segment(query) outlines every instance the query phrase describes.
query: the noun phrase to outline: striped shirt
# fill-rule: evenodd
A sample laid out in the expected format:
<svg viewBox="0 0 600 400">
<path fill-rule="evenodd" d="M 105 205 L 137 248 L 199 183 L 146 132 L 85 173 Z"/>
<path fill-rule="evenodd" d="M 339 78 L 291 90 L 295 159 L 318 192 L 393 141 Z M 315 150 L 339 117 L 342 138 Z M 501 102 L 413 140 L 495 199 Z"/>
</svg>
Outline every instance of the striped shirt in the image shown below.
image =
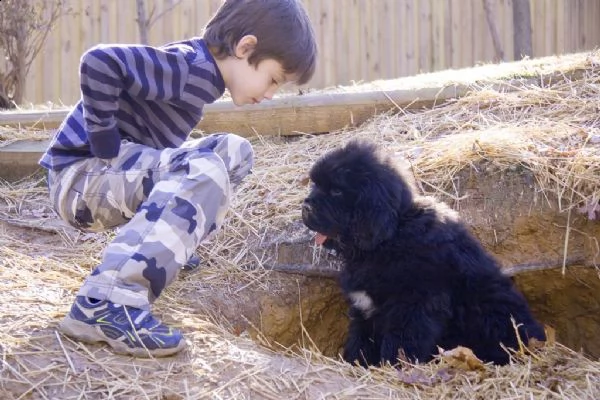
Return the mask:
<svg viewBox="0 0 600 400">
<path fill-rule="evenodd" d="M 223 79 L 211 54 L 201 37 L 157 47 L 133 45 L 101 45 L 91 48 L 82 56 L 80 68 L 81 99 L 65 119 L 54 136 L 49 147 L 40 160 L 40 165 L 48 169 L 60 170 L 83 158 L 94 157 L 109 159 L 118 156 L 121 140 L 127 140 L 159 149 L 171 147 L 179 147 L 202 118 L 203 106 L 221 97 L 225 88 Z"/>
</svg>

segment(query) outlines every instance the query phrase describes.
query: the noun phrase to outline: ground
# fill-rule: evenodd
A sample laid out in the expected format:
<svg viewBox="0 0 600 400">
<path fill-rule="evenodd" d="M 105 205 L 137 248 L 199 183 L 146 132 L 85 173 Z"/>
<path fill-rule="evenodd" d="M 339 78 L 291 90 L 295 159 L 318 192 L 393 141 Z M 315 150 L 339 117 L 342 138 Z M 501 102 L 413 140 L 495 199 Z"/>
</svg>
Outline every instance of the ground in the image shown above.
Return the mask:
<svg viewBox="0 0 600 400">
<path fill-rule="evenodd" d="M 112 232 L 94 234 L 80 232 L 61 223 L 51 208 L 43 175 L 29 177 L 20 182 L 0 184 L 0 342 L 1 348 L 0 397 L 10 399 L 197 399 L 298 399 L 543 398 L 600 399 L 598 269 L 600 226 L 596 210 L 600 193 L 600 139 L 596 105 L 600 84 L 594 61 L 582 56 L 580 80 L 561 79 L 545 86 L 523 87 L 513 92 L 498 92 L 483 83 L 466 96 L 433 108 L 380 116 L 360 128 L 291 139 L 261 138 L 253 141 L 257 155 L 256 171 L 240 186 L 222 233 L 197 251 L 204 262 L 198 271 L 182 274 L 157 302 L 153 311 L 166 322 L 183 329 L 189 347 L 177 356 L 160 359 L 136 359 L 112 354 L 105 346 L 76 343 L 55 330 L 86 275 L 95 267 Z M 421 190 L 451 205 L 524 292 L 537 317 L 552 329 L 549 344 L 516 352 L 509 366 L 480 365 L 463 351 L 444 353 L 428 365 L 363 369 L 341 362 L 337 354 L 345 333 L 345 307 L 335 283 L 337 263 L 313 245 L 311 235 L 299 222 L 299 205 L 308 188 L 305 172 L 319 155 L 355 137 L 376 141 L 380 147 L 410 163 Z"/>
</svg>

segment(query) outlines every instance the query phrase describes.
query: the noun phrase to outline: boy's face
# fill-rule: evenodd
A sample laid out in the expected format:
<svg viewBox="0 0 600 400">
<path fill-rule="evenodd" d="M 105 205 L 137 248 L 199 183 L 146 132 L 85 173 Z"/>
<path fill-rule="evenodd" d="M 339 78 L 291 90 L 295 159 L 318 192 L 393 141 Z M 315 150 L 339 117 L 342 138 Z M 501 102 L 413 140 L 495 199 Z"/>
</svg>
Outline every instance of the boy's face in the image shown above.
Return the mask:
<svg viewBox="0 0 600 400">
<path fill-rule="evenodd" d="M 233 103 L 238 106 L 259 103 L 265 99 L 271 99 L 279 88 L 284 84 L 295 80 L 294 76 L 289 74 L 285 74 L 280 63 L 273 59 L 265 59 L 257 65 L 249 65 L 248 60 L 257 39 L 253 36 L 245 36 L 236 47 L 236 57 L 228 57 L 223 60 L 216 60 L 224 80 L 225 84 L 231 95 Z"/>
<path fill-rule="evenodd" d="M 284 84 L 291 80 L 291 77 L 285 75 L 280 63 L 272 59 L 265 59 L 257 65 L 251 65 L 245 60 L 237 64 L 229 81 L 225 81 L 225 85 L 229 90 L 234 104 L 238 106 L 259 103 L 265 99 L 271 99 L 279 88 Z"/>
</svg>

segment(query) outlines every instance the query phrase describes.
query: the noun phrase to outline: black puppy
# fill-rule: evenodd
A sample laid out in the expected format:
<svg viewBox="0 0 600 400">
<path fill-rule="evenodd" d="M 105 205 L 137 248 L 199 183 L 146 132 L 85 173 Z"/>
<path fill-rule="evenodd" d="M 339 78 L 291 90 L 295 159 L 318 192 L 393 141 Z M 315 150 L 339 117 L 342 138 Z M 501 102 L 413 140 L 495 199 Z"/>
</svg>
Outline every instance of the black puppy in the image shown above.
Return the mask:
<svg viewBox="0 0 600 400">
<path fill-rule="evenodd" d="M 426 362 L 438 353 L 437 346 L 447 350 L 460 345 L 471 348 L 482 361 L 506 364 L 510 357 L 500 344 L 513 349 L 518 348 L 515 326 L 524 345 L 531 338 L 546 340 L 543 328 L 533 317 L 524 298 L 516 289 L 509 278 L 502 273 L 494 259 L 469 232 L 453 210 L 429 197 L 419 196 L 408 178 L 388 160 L 379 157 L 373 145 L 353 141 L 344 147 L 330 152 L 317 161 L 310 171 L 310 178 L 314 184 L 302 207 L 302 217 L 306 226 L 317 233 L 316 242 L 337 250 L 345 262 L 340 277 L 341 287 L 349 303 L 351 322 L 343 356 L 346 361 L 363 365 L 396 364 L 399 356 L 403 355 L 411 361 Z"/>
</svg>

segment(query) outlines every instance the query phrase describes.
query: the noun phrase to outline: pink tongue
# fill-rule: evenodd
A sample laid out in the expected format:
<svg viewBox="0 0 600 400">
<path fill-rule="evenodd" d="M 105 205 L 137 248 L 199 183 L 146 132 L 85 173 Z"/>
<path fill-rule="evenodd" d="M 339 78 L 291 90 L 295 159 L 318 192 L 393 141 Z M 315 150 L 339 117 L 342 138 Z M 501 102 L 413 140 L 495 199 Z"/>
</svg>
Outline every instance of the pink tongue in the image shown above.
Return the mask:
<svg viewBox="0 0 600 400">
<path fill-rule="evenodd" d="M 317 245 L 321 245 L 327 240 L 327 236 L 317 232 L 315 238 L 315 242 Z"/>
</svg>

